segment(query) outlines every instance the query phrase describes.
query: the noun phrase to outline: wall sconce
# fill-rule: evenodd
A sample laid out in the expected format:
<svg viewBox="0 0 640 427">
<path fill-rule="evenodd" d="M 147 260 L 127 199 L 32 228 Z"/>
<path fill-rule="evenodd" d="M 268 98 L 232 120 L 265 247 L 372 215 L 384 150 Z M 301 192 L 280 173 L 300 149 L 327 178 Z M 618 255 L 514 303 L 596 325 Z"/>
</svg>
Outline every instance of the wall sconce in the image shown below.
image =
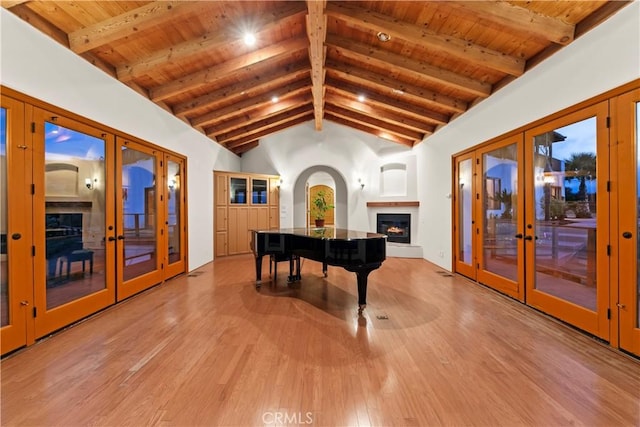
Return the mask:
<svg viewBox="0 0 640 427">
<path fill-rule="evenodd" d="M 358 182 L 361 188 L 361 190 L 363 190 L 365 186 L 364 181 L 363 183 L 362 178 L 361 180 L 359 177 Z"/>
<path fill-rule="evenodd" d="M 85 181 L 85 187 L 86 185 L 87 189 L 92 190 L 95 188 L 95 184 L 97 183 L 97 179 L 94 179 L 93 182 L 90 178 L 86 178 Z"/>
<path fill-rule="evenodd" d="M 283 182 L 283 180 L 281 179 L 277 182 L 276 187 L 279 191 Z"/>
<path fill-rule="evenodd" d="M 175 178 L 175 177 L 168 179 L 168 187 L 170 191 L 173 191 L 176 186 L 177 182 Z"/>
</svg>

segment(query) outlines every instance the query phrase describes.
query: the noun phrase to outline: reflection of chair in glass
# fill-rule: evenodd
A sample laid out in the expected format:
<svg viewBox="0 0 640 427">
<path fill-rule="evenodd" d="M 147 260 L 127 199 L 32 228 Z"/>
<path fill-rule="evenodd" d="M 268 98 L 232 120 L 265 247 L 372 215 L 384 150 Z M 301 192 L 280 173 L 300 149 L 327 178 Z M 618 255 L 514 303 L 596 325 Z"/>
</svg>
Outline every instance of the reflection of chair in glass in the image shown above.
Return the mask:
<svg viewBox="0 0 640 427">
<path fill-rule="evenodd" d="M 89 260 L 89 270 L 91 275 L 93 272 L 93 262 L 94 264 L 93 256 L 94 252 L 90 250 L 80 249 L 78 250 L 74 250 L 67 254 L 60 257 L 59 275 L 62 275 L 63 267 L 65 262 L 67 263 L 66 268 L 66 277 L 68 280 L 70 276 L 71 264 L 74 262 L 82 262 L 82 270 L 84 274 L 86 270 L 85 262 Z"/>
</svg>

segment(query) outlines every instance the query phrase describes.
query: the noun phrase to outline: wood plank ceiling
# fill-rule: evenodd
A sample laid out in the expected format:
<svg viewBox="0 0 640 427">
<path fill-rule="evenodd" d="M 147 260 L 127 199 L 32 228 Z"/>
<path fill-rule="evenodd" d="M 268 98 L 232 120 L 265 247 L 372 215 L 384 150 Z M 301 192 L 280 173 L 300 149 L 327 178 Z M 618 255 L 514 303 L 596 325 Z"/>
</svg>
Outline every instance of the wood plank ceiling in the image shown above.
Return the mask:
<svg viewBox="0 0 640 427">
<path fill-rule="evenodd" d="M 2 6 L 228 149 L 239 155 L 257 146 L 262 137 L 311 120 L 319 131 L 325 119 L 411 147 L 475 105 L 625 6 L 627 1 L 296 1 L 29 1 L 1 0 Z M 243 39 L 247 32 L 255 33 L 255 44 L 247 45 Z"/>
</svg>

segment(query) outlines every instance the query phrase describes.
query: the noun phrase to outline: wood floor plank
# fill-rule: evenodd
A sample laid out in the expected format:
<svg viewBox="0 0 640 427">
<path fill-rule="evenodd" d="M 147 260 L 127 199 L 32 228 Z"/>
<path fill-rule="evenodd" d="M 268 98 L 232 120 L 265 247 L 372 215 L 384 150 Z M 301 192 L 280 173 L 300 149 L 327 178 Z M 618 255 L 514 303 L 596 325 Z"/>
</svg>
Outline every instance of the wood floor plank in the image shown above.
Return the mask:
<svg viewBox="0 0 640 427">
<path fill-rule="evenodd" d="M 289 285 L 282 274 L 275 285 L 266 280 L 260 290 L 255 290 L 253 260 L 250 256 L 224 257 L 197 270 L 203 274 L 178 277 L 1 360 L 1 425 L 202 426 L 296 425 L 339 426 L 424 426 L 445 425 L 486 426 L 597 425 L 640 426 L 640 362 L 500 294 L 456 276 L 444 277 L 434 265 L 419 259 L 389 258 L 369 276 L 368 306 L 363 315 L 358 317 L 355 274 L 330 266 L 328 278 L 323 278 L 320 264 L 304 260 L 302 282 Z"/>
</svg>

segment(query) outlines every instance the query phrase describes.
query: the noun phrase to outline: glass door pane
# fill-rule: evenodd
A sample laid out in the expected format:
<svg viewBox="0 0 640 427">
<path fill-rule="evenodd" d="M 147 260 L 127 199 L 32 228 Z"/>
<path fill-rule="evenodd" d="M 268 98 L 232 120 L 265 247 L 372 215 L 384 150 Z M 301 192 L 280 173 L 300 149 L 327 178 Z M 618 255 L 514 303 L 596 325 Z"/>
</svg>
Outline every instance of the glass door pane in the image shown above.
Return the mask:
<svg viewBox="0 0 640 427">
<path fill-rule="evenodd" d="M 609 198 L 606 188 L 609 177 L 608 129 L 606 123 L 608 112 L 608 102 L 604 102 L 566 116 L 527 132 L 528 198 L 526 227 L 527 277 L 527 303 L 604 339 L 610 335 L 607 315 L 609 288 L 608 278 L 609 270 L 607 250 L 609 228 Z"/>
<path fill-rule="evenodd" d="M 476 278 L 475 260 L 473 251 L 474 235 L 475 230 L 473 214 L 474 198 L 474 168 L 475 158 L 472 153 L 471 155 L 463 155 L 456 159 L 456 185 L 455 204 L 454 208 L 455 212 L 456 224 L 455 230 L 456 256 L 455 260 L 456 266 L 456 272 L 460 273 L 472 279 Z"/>
<path fill-rule="evenodd" d="M 103 238 L 105 234 L 105 140 L 64 126 L 52 121 L 45 121 L 45 215 L 42 219 L 45 230 L 46 264 L 46 309 L 51 309 L 100 291 L 106 288 L 105 261 L 105 248 Z"/>
<path fill-rule="evenodd" d="M 165 252 L 164 245 L 161 250 L 159 243 L 161 226 L 161 219 L 164 223 L 165 210 L 161 206 L 161 200 L 164 195 L 165 185 L 169 186 L 168 179 L 160 172 L 161 154 L 141 144 L 119 139 L 119 162 L 121 169 L 119 184 L 118 200 L 120 220 L 117 227 L 117 243 L 119 258 L 117 297 L 119 301 L 158 283 L 162 280 L 161 260 Z M 163 181 L 168 180 L 158 186 L 158 180 Z M 178 180 L 174 175 L 171 180 Z"/>
<path fill-rule="evenodd" d="M 477 205 L 477 210 L 480 214 L 477 235 L 479 239 L 478 244 L 480 248 L 478 280 L 515 298 L 524 299 L 521 285 L 523 272 L 522 243 L 523 235 L 519 199 L 522 169 L 521 161 L 522 151 L 522 136 L 517 136 L 497 143 L 484 149 L 480 153 L 481 174 L 479 175 Z"/>
<path fill-rule="evenodd" d="M 184 159 L 179 158 L 167 154 L 164 156 L 165 174 L 167 178 L 166 199 L 166 218 L 164 222 L 166 226 L 165 233 L 167 237 L 166 244 L 166 260 L 167 266 L 165 270 L 164 278 L 168 278 L 184 272 L 186 267 L 184 208 L 185 197 L 183 189 L 185 188 L 185 176 Z"/>
<path fill-rule="evenodd" d="M 122 147 L 122 175 L 124 196 L 123 200 L 124 248 L 123 278 L 127 281 L 157 269 L 157 228 L 156 173 L 157 175 L 155 157 L 151 154 L 126 147 Z"/>
</svg>

